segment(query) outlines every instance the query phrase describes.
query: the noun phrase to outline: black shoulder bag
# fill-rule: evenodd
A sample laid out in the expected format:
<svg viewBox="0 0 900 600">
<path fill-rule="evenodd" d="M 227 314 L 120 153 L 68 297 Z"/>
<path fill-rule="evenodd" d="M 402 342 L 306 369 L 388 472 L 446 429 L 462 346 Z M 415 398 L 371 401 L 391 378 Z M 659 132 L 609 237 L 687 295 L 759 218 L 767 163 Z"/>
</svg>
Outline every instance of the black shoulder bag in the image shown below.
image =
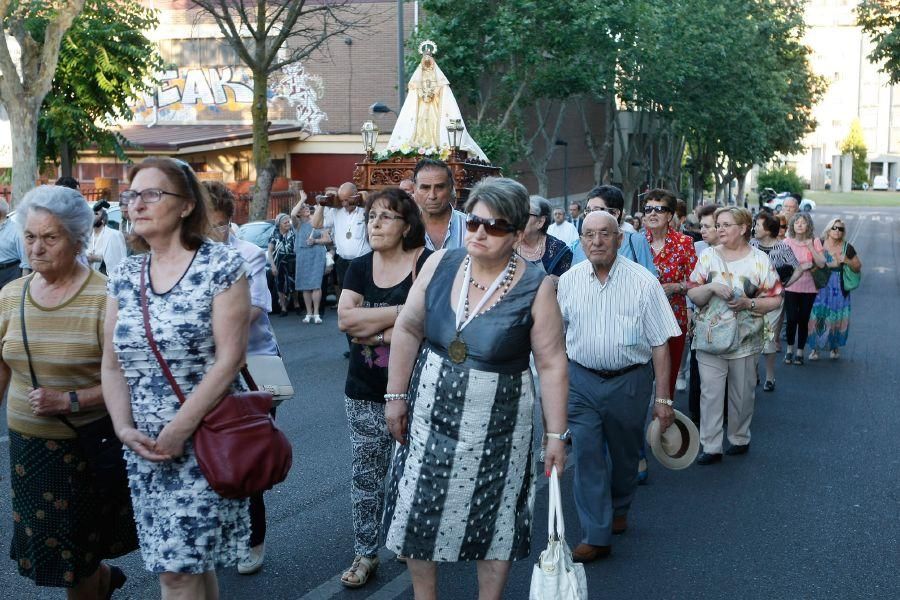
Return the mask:
<svg viewBox="0 0 900 600">
<path fill-rule="evenodd" d="M 76 441 L 83 454 L 93 476 L 96 491 L 104 504 L 115 506 L 116 510 L 125 509 L 133 513 L 121 441 L 116 436 L 111 418 L 107 413 L 103 418 L 76 428 L 64 415 L 57 415 L 58 419 L 76 433 Z M 28 363 L 32 385 L 35 390 L 40 387 L 33 367 L 26 329 L 25 306 L 32 276 L 25 280 L 20 307 L 21 332 Z M 116 539 L 127 540 L 123 554 L 138 548 L 136 530 L 124 536 L 121 531 L 116 535 Z M 104 527 L 112 526 L 119 519 L 111 520 Z"/>
</svg>

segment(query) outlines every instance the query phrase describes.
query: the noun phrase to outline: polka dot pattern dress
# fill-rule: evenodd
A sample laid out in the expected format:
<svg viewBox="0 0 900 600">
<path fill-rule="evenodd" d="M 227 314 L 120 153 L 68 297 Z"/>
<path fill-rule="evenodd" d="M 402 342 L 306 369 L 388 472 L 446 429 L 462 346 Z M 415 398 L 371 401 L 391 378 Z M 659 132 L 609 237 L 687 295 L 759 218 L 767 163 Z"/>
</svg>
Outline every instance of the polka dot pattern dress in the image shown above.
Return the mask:
<svg viewBox="0 0 900 600">
<path fill-rule="evenodd" d="M 545 274 L 531 267 L 496 307 L 472 321 L 462 332 L 469 351 L 466 361 L 456 365 L 447 357 L 446 349 L 455 334 L 449 295 L 465 250 L 446 252 L 426 292 L 426 342 L 420 352 L 410 384 L 409 444 L 399 447 L 393 462 L 384 520 L 387 549 L 417 559 L 444 562 L 475 560 L 518 560 L 529 556 L 534 490 L 532 437 L 533 433 L 534 384 L 529 366 L 531 305 Z"/>
</svg>

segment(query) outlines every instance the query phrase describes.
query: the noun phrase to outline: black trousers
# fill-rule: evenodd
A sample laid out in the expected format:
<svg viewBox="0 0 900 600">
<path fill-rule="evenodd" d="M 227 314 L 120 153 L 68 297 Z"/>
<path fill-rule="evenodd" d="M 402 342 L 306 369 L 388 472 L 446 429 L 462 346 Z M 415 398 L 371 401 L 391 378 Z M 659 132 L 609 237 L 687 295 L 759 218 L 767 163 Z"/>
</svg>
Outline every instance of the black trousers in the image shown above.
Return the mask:
<svg viewBox="0 0 900 600">
<path fill-rule="evenodd" d="M 266 510 L 264 500 L 264 492 L 253 495 L 249 499 L 249 505 L 250 527 L 251 531 L 250 538 L 250 548 L 261 545 L 265 540 L 267 524 L 266 523 Z M 274 420 L 276 413 L 276 409 L 274 407 L 270 412 Z"/>
<path fill-rule="evenodd" d="M 813 293 L 804 293 L 785 291 L 784 308 L 787 329 L 786 338 L 788 346 L 794 346 L 796 340 L 796 350 L 802 351 L 805 347 L 808 336 L 808 325 L 813 305 L 817 294 Z"/>
</svg>

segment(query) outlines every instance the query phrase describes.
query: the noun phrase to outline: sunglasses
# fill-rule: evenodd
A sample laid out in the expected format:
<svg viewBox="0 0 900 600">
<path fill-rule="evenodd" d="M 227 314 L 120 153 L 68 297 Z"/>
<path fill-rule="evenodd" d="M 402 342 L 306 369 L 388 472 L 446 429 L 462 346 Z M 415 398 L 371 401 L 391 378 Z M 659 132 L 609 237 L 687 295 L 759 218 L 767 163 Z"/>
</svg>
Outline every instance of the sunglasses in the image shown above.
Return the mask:
<svg viewBox="0 0 900 600">
<path fill-rule="evenodd" d="M 466 228 L 471 233 L 476 233 L 481 226 L 483 226 L 487 234 L 496 237 L 500 237 L 516 231 L 515 227 L 507 221 L 503 219 L 485 219 L 474 215 L 470 213 L 466 217 Z"/>
<path fill-rule="evenodd" d="M 650 214 L 657 213 L 661 214 L 662 213 L 671 212 L 669 208 L 665 206 L 655 205 L 657 206 L 644 206 L 644 213 L 649 215 Z"/>
<path fill-rule="evenodd" d="M 832 225 L 831 230 L 844 232 L 845 231 L 845 227 L 841 226 L 833 226 Z"/>
</svg>

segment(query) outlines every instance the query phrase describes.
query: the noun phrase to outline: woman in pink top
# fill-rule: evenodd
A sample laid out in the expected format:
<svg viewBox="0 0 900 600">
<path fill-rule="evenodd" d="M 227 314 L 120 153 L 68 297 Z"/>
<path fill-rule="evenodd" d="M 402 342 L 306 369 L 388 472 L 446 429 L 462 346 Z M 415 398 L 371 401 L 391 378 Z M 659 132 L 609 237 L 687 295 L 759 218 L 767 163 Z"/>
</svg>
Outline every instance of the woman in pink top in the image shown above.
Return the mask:
<svg viewBox="0 0 900 600">
<path fill-rule="evenodd" d="M 795 282 L 785 288 L 784 309 L 787 326 L 787 349 L 784 360 L 785 364 L 804 365 L 803 354 L 808 335 L 808 324 L 813 304 L 818 292 L 810 272 L 815 267 L 824 267 L 826 263 L 821 242 L 814 238 L 814 228 L 812 218 L 806 213 L 801 212 L 794 215 L 789 221 L 787 236 L 784 241 L 792 250 L 803 273 Z"/>
</svg>

